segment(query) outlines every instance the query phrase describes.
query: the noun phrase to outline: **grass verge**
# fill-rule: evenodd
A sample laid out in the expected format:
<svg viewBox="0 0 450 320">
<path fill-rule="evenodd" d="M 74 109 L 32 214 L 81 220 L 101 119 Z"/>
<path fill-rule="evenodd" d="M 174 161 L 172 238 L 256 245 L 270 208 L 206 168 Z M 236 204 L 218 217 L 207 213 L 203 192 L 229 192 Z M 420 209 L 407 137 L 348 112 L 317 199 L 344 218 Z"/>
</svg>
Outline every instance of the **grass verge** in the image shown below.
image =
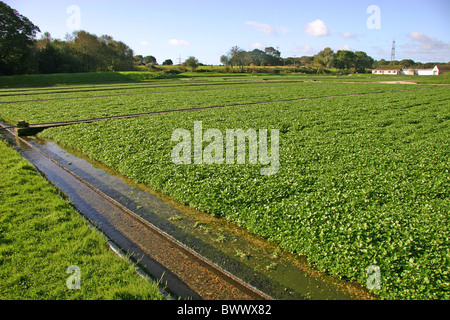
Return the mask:
<svg viewBox="0 0 450 320">
<path fill-rule="evenodd" d="M 0 145 L 0 176 L 1 180 L 0 189 L 0 300 L 138 300 L 142 299 L 153 300 L 160 300 L 164 298 L 160 293 L 156 285 L 138 276 L 133 267 L 110 251 L 102 236 L 90 228 L 86 222 L 77 214 L 59 194 L 56 188 L 40 176 L 30 164 L 2 141 Z M 79 270 L 79 289 L 69 289 L 68 283 L 76 286 L 76 273 L 67 273 L 69 266 L 77 266 Z"/>
<path fill-rule="evenodd" d="M 158 74 L 153 72 L 91 72 L 93 73 L 51 74 L 38 74 L 24 75 L 4 76 L 0 76 L 0 87 L 35 87 L 50 86 L 65 85 L 88 84 L 113 83 L 118 83 L 135 82 L 156 79 L 162 77 Z"/>
</svg>

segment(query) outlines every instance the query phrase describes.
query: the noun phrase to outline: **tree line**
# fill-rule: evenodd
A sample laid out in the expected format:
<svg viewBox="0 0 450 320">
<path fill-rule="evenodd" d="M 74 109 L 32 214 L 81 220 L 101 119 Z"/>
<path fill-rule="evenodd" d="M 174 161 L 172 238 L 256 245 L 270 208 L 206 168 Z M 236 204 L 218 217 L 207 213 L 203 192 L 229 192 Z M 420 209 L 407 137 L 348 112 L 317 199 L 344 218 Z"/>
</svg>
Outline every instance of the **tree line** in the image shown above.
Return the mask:
<svg viewBox="0 0 450 320">
<path fill-rule="evenodd" d="M 387 65 L 395 65 L 410 68 L 432 68 L 437 64 L 446 64 L 441 62 L 420 63 L 410 59 L 387 61 L 383 59 L 379 60 L 374 59 L 362 51 L 341 50 L 335 51 L 328 47 L 313 56 L 306 56 L 282 58 L 279 50 L 272 47 L 267 47 L 263 50 L 257 49 L 250 51 L 246 51 L 234 45 L 226 54 L 221 56 L 220 61 L 230 72 L 236 69 L 240 72 L 245 72 L 245 67 L 284 66 L 289 67 L 293 70 L 309 73 L 330 73 L 333 68 L 335 72 L 354 72 L 363 73 L 370 69 L 376 68 Z"/>
<path fill-rule="evenodd" d="M 3 2 L 0 2 L 0 75 L 6 75 L 30 73 L 64 73 L 110 71 L 122 71 L 134 69 L 134 59 L 133 50 L 123 42 L 114 40 L 111 36 L 105 35 L 99 37 L 84 31 L 78 31 L 66 36 L 65 42 L 51 37 L 50 33 L 46 33 L 37 41 L 36 36 L 40 31 L 39 27 L 35 25 L 27 18 L 23 16 Z"/>
<path fill-rule="evenodd" d="M 360 51 L 355 52 L 347 50 L 340 50 L 335 53 L 331 48 L 326 48 L 314 56 L 310 57 L 305 56 L 298 58 L 281 58 L 280 51 L 271 47 L 266 47 L 264 51 L 259 49 L 255 49 L 248 52 L 236 46 L 230 49 L 226 54 L 221 56 L 220 60 L 222 64 L 232 69 L 236 66 L 242 72 L 245 66 L 284 66 L 288 65 L 299 66 L 314 66 L 322 68 L 352 69 L 360 72 L 364 72 L 366 68 L 371 68 L 374 63 L 374 59 L 369 56 L 364 52 Z"/>
<path fill-rule="evenodd" d="M 236 66 L 240 72 L 244 72 L 244 66 L 278 66 L 283 65 L 283 60 L 280 51 L 272 47 L 266 47 L 264 51 L 259 49 L 255 49 L 248 52 L 242 49 L 237 46 L 233 46 L 225 55 L 220 56 L 220 62 L 228 68 L 229 66 L 232 70 Z"/>
</svg>

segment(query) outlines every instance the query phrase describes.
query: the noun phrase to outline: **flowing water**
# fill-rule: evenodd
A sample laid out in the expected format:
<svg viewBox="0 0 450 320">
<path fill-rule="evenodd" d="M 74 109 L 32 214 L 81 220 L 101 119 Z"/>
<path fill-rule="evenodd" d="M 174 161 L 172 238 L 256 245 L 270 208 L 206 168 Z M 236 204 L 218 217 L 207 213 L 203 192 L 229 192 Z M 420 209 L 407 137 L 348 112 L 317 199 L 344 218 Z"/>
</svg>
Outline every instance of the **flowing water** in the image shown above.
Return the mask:
<svg viewBox="0 0 450 320">
<path fill-rule="evenodd" d="M 216 218 L 180 204 L 146 186 L 138 184 L 106 166 L 91 160 L 74 150 L 60 146 L 50 141 L 34 138 L 27 141 L 72 172 L 122 205 L 209 260 L 275 299 L 308 299 L 317 300 L 336 299 L 340 300 L 373 298 L 366 289 L 360 286 L 342 281 L 321 273 L 309 266 L 303 257 L 286 252 L 275 245 L 242 229 L 221 218 Z M 32 163 L 54 184 L 65 194 L 82 214 L 91 219 L 93 215 L 102 229 L 102 216 L 85 198 L 79 196 L 75 179 L 63 178 L 49 166 L 50 160 L 39 152 L 20 143 L 16 139 L 15 146 L 25 158 Z M 121 237 L 120 233 L 109 230 L 116 237 Z M 14 142 L 13 138 L 4 138 Z M 106 222 L 103 228 L 109 228 Z M 131 249 L 124 247 L 125 251 Z"/>
</svg>

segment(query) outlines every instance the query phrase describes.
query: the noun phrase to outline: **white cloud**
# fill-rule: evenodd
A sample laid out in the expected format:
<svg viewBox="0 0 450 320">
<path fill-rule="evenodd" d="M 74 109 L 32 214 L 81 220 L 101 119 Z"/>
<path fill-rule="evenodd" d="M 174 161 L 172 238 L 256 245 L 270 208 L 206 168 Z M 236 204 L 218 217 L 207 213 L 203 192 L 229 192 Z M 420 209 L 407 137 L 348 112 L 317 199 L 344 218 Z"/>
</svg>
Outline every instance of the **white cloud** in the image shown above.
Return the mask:
<svg viewBox="0 0 450 320">
<path fill-rule="evenodd" d="M 344 32 L 340 34 L 343 38 L 352 39 L 356 39 L 357 37 L 357 35 L 353 33 L 348 32 Z"/>
<path fill-rule="evenodd" d="M 420 50 L 426 51 L 435 50 L 448 50 L 450 49 L 450 45 L 449 43 L 445 43 L 437 39 L 428 36 L 422 33 L 418 32 L 412 32 L 408 34 L 408 36 L 419 45 Z"/>
<path fill-rule="evenodd" d="M 400 48 L 404 57 L 415 60 L 424 62 L 425 61 L 448 61 L 450 54 L 450 44 L 429 36 L 420 32 L 414 31 L 406 35 L 411 40 L 406 43 L 398 45 Z"/>
<path fill-rule="evenodd" d="M 173 46 L 188 46 L 190 45 L 189 42 L 185 41 L 186 40 L 170 39 L 168 43 Z"/>
<path fill-rule="evenodd" d="M 290 33 L 292 31 L 288 29 L 283 27 L 275 27 L 275 29 L 280 31 L 281 33 L 286 34 Z"/>
<path fill-rule="evenodd" d="M 306 44 L 301 47 L 296 48 L 292 51 L 294 52 L 304 54 L 310 54 L 315 53 L 316 50 L 309 45 L 310 44 Z"/>
<path fill-rule="evenodd" d="M 244 24 L 249 25 L 250 25 L 254 27 L 256 30 L 261 31 L 267 34 L 274 34 L 275 32 L 274 28 L 271 26 L 267 24 L 260 23 L 253 21 L 249 21 Z"/>
<path fill-rule="evenodd" d="M 339 50 L 352 51 L 352 49 L 346 44 L 343 46 L 338 48 L 337 50 Z"/>
<path fill-rule="evenodd" d="M 330 31 L 327 27 L 324 21 L 323 21 L 319 19 L 312 22 L 308 23 L 305 29 L 305 32 L 310 35 L 315 36 L 325 36 L 330 35 Z"/>
<path fill-rule="evenodd" d="M 253 21 L 249 21 L 244 23 L 247 25 L 253 26 L 256 30 L 264 32 L 266 34 L 276 35 L 277 33 L 277 31 L 279 31 L 284 34 L 287 34 L 291 32 L 292 31 L 284 27 L 273 26 L 266 24 Z"/>
<path fill-rule="evenodd" d="M 371 49 L 375 51 L 377 55 L 383 58 L 389 58 L 391 53 L 391 51 L 384 48 L 380 46 L 372 46 Z"/>
<path fill-rule="evenodd" d="M 258 42 L 254 42 L 256 43 L 251 44 L 251 48 L 254 49 L 264 49 L 265 47 L 264 45 Z"/>
<path fill-rule="evenodd" d="M 142 41 L 140 42 L 141 46 L 148 46 L 149 44 L 149 42 L 147 41 Z"/>
</svg>

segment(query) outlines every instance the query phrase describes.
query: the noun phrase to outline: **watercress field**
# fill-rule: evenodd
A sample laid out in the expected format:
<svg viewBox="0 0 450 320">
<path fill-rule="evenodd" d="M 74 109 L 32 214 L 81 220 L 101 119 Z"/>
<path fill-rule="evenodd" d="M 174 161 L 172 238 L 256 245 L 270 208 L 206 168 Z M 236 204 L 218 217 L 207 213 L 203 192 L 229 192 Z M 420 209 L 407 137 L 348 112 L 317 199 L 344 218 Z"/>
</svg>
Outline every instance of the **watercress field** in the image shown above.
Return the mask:
<svg viewBox="0 0 450 320">
<path fill-rule="evenodd" d="M 192 81 L 166 80 L 128 84 L 73 86 L 0 90 L 0 117 L 12 122 L 23 120 L 32 123 L 79 119 L 146 112 L 227 105 L 223 108 L 177 113 L 168 113 L 137 118 L 105 121 L 46 130 L 40 135 L 76 149 L 132 178 L 195 208 L 227 219 L 292 251 L 306 256 L 313 265 L 334 275 L 366 285 L 368 277 L 367 268 L 372 265 L 380 266 L 381 286 L 373 291 L 386 299 L 450 299 L 450 248 L 449 155 L 450 88 L 446 86 L 367 83 L 337 83 L 330 81 L 320 83 L 268 81 L 247 77 L 233 80 L 204 79 Z M 224 133 L 228 129 L 280 129 L 279 146 L 280 166 L 276 175 L 266 177 L 260 174 L 261 164 L 225 165 L 203 164 L 177 165 L 171 160 L 171 150 L 177 144 L 170 139 L 176 129 L 193 130 L 195 121 L 202 121 L 203 130 L 216 129 Z"/>
</svg>

